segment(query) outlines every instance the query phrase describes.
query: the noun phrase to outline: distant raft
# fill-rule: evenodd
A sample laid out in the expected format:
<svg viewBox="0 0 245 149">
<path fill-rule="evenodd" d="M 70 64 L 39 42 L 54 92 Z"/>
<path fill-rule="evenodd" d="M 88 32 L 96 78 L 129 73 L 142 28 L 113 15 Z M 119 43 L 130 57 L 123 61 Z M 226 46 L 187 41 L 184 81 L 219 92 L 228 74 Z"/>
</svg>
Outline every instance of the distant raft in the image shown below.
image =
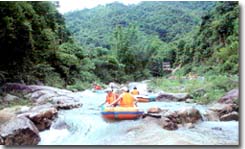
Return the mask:
<svg viewBox="0 0 245 149">
<path fill-rule="evenodd" d="M 136 107 L 102 107 L 101 113 L 103 118 L 105 119 L 116 120 L 131 120 L 140 118 L 144 113 L 145 112 L 141 111 Z"/>
<path fill-rule="evenodd" d="M 149 96 L 138 95 L 134 96 L 139 100 L 136 101 L 141 102 L 150 102 L 155 101 L 156 97 L 156 96 L 153 95 Z"/>
<path fill-rule="evenodd" d="M 95 93 L 101 94 L 105 93 L 105 90 L 97 90 L 93 89 L 92 91 Z"/>
</svg>

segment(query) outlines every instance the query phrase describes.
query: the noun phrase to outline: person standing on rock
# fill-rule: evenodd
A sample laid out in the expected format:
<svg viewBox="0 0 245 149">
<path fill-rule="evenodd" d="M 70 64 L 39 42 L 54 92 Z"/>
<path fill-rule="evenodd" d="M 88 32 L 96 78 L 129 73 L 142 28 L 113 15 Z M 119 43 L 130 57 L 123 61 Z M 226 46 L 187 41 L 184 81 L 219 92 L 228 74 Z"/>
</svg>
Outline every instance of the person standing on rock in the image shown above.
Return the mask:
<svg viewBox="0 0 245 149">
<path fill-rule="evenodd" d="M 137 98 L 135 97 L 130 93 L 129 92 L 128 88 L 127 87 L 123 87 L 121 90 L 124 92 L 113 102 L 108 106 L 112 106 L 116 103 L 119 103 L 119 106 L 122 107 L 134 107 L 138 105 L 136 105 L 137 103 Z"/>
<path fill-rule="evenodd" d="M 135 86 L 131 92 L 132 95 L 139 95 L 139 92 Z"/>
</svg>

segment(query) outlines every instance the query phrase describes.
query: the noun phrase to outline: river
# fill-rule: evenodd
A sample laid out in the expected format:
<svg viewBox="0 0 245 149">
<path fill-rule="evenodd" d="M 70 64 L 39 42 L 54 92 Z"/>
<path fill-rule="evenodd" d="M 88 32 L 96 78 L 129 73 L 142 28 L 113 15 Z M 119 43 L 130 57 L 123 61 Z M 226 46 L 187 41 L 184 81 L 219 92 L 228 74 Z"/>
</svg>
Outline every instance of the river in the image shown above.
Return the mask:
<svg viewBox="0 0 245 149">
<path fill-rule="evenodd" d="M 40 133 L 41 139 L 39 145 L 238 145 L 239 141 L 239 123 L 236 121 L 223 122 L 217 121 L 203 121 L 196 124 L 194 128 L 189 128 L 183 127 L 176 130 L 169 131 L 162 128 L 154 122 L 143 120 L 145 119 L 114 121 L 115 122 L 106 121 L 101 117 L 99 104 L 104 102 L 106 94 L 104 93 L 94 93 L 87 89 L 86 91 L 77 93 L 77 95 L 83 103 L 83 107 L 70 110 L 59 111 L 58 118 L 53 123 L 50 129 Z M 192 103 L 176 102 L 151 102 L 147 103 L 138 103 L 139 108 L 145 111 L 151 107 L 156 106 L 162 109 L 177 110 L 180 108 L 189 106 L 197 108 L 203 114 L 207 108 L 205 105 L 200 105 Z"/>
</svg>

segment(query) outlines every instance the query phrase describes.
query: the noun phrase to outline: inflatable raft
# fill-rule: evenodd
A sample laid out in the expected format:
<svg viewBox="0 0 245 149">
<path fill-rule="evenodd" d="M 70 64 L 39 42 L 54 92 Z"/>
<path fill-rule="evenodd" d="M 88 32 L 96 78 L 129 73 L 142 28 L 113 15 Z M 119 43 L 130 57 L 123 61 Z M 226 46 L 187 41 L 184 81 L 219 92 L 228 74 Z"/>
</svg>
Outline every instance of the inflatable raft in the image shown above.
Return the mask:
<svg viewBox="0 0 245 149">
<path fill-rule="evenodd" d="M 103 118 L 113 120 L 128 120 L 137 119 L 141 117 L 142 116 L 144 112 L 139 110 L 137 107 L 102 107 L 102 109 L 101 113 Z"/>
<path fill-rule="evenodd" d="M 152 95 L 150 96 L 137 95 L 135 96 L 138 100 L 138 102 L 150 102 L 155 101 L 156 98 L 157 97 Z"/>
</svg>

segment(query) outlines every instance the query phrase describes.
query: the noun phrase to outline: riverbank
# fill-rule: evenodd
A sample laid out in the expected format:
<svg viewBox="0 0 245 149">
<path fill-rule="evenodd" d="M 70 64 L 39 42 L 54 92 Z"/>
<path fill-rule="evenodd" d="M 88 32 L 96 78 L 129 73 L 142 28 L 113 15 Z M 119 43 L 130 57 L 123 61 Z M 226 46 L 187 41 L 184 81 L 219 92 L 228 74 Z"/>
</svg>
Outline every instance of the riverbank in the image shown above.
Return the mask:
<svg viewBox="0 0 245 149">
<path fill-rule="evenodd" d="M 239 88 L 239 77 L 235 75 L 231 76 L 223 75 L 209 75 L 199 76 L 195 74 L 191 74 L 193 75 L 180 76 L 176 75 L 172 75 L 168 77 L 155 78 L 148 82 L 149 89 L 155 92 L 163 91 L 167 92 L 176 93 L 188 93 L 195 103 L 196 102 L 202 104 L 208 104 L 213 102 L 217 102 L 224 94 L 235 88 Z M 235 102 L 237 103 L 239 102 L 238 97 Z"/>
<path fill-rule="evenodd" d="M 214 136 L 207 134 L 205 135 L 219 139 L 215 142 L 211 143 L 199 141 L 195 142 L 189 140 L 187 141 L 180 140 L 174 137 L 171 143 L 155 138 L 154 142 L 146 139 L 140 140 L 135 140 L 135 144 L 164 144 L 201 144 L 217 145 L 218 144 L 228 144 L 233 145 L 238 143 L 238 135 L 239 106 L 236 102 L 239 94 L 238 88 L 231 91 L 214 103 L 206 105 L 200 104 L 191 99 L 188 93 L 172 93 L 161 90 L 157 92 L 152 91 L 148 92 L 150 90 L 148 86 L 149 81 L 135 82 L 126 85 L 130 87 L 137 86 L 141 93 L 155 94 L 157 99 L 153 102 L 141 103 L 137 105 L 144 111 L 144 115 L 139 120 L 133 121 L 125 121 L 128 126 L 121 125 L 121 122 L 109 123 L 101 118 L 99 104 L 103 102 L 106 94 L 103 91 L 98 93 L 88 90 L 81 92 L 77 92 L 45 86 L 27 85 L 12 83 L 6 84 L 3 88 L 5 95 L 1 102 L 6 104 L 11 103 L 18 102 L 24 98 L 25 102 L 22 106 L 13 106 L 10 108 L 5 108 L 0 111 L 0 118 L 1 122 L 0 129 L 2 133 L 0 135 L 1 144 L 8 145 L 14 145 L 42 144 L 47 145 L 51 144 L 56 145 L 64 144 L 77 145 L 85 144 L 90 141 L 89 145 L 104 144 L 110 144 L 110 142 L 96 138 L 104 134 L 107 139 L 117 135 L 116 132 L 110 133 L 109 128 L 112 126 L 118 127 L 120 133 L 126 127 L 129 134 L 134 134 L 131 138 L 133 140 L 138 137 L 139 130 L 147 132 L 146 136 L 155 131 L 162 132 L 164 136 L 169 133 L 175 136 L 181 131 L 190 133 L 190 129 L 196 130 L 197 136 L 201 138 L 201 132 L 216 131 L 220 131 L 228 137 L 235 137 L 232 139 L 226 139 L 226 143 L 221 141 L 221 134 Z M 65 138 L 57 136 L 50 142 L 46 140 L 51 133 L 59 134 Z M 133 142 L 130 143 L 122 141 L 111 143 L 125 144 L 133 144 Z M 68 138 L 73 138 L 63 142 L 57 141 Z M 235 130 L 235 133 L 227 133 L 231 130 Z M 195 137 L 188 134 L 189 139 Z M 80 137 L 84 137 L 84 140 L 79 139 L 75 140 Z M 101 141 L 93 143 L 96 139 Z M 125 134 L 120 136 L 125 139 Z M 136 122 L 137 126 L 131 125 Z M 146 131 L 147 127 L 151 129 Z M 24 104 L 28 101 L 27 105 Z"/>
</svg>

